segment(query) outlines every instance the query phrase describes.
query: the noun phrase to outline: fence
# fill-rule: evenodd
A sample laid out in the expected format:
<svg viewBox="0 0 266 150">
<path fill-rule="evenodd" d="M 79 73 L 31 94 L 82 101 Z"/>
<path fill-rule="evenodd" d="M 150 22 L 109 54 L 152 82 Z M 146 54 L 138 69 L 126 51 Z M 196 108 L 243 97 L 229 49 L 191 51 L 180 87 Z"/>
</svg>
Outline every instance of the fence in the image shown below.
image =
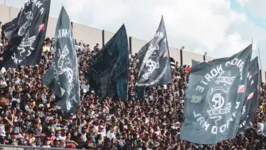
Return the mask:
<svg viewBox="0 0 266 150">
<path fill-rule="evenodd" d="M 23 146 L 7 145 L 0 145 L 0 150 L 81 150 L 79 149 L 75 149 L 59 148 L 51 148 L 37 147 L 27 146 Z M 84 150 L 86 149 L 81 149 Z"/>
</svg>

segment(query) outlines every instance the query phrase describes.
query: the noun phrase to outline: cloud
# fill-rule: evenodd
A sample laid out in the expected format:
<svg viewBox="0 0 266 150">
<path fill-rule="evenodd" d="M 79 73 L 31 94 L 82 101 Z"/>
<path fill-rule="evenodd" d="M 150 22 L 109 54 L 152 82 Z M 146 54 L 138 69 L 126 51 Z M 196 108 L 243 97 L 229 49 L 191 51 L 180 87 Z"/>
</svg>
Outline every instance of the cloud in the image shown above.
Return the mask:
<svg viewBox="0 0 266 150">
<path fill-rule="evenodd" d="M 161 15 L 164 15 L 165 20 L 169 37 L 169 44 L 176 47 L 180 47 L 184 44 L 178 41 L 178 39 L 186 39 L 190 42 L 185 42 L 190 44 L 185 46 L 190 50 L 193 51 L 199 47 L 203 47 L 208 51 L 212 52 L 222 48 L 220 47 L 231 47 L 231 48 L 229 52 L 235 52 L 239 50 L 243 47 L 242 44 L 234 44 L 237 43 L 243 43 L 243 45 L 247 44 L 246 40 L 242 40 L 240 35 L 236 35 L 239 33 L 225 33 L 232 24 L 239 22 L 241 23 L 246 21 L 245 15 L 230 10 L 230 4 L 228 0 L 220 0 L 216 1 L 208 0 L 203 0 L 199 1 L 195 0 L 170 0 L 166 1 L 154 0 L 147 0 L 137 4 L 135 0 L 115 0 L 111 1 L 103 0 L 81 0 L 78 5 L 73 5 L 78 2 L 72 0 L 68 0 L 67 7 L 72 15 L 74 14 L 76 20 L 80 22 L 86 22 L 95 27 L 102 28 L 109 30 L 114 31 L 123 23 L 125 23 L 131 36 L 143 39 L 148 40 L 152 37 L 159 23 Z M 87 16 L 87 20 L 82 18 L 79 16 Z M 236 49 L 233 51 L 231 50 L 232 48 Z"/>
<path fill-rule="evenodd" d="M 265 7 L 266 5 L 266 1 L 264 0 L 237 0 L 237 1 L 242 7 L 246 7 L 247 8 L 257 16 L 261 18 L 262 18 L 266 19 L 266 11 Z"/>
<path fill-rule="evenodd" d="M 264 43 L 266 32 L 266 28 L 257 27 L 243 12 L 238 12 L 231 9 L 230 6 L 231 0 L 169 0 L 165 1 L 159 0 L 145 0 L 143 1 L 129 0 L 61 0 L 58 3 L 52 2 L 52 14 L 59 13 L 60 9 L 58 8 L 61 2 L 65 6 L 72 20 L 76 22 L 97 28 L 109 31 L 114 32 L 124 23 L 130 36 L 148 41 L 152 38 L 159 24 L 160 19 L 162 14 L 164 17 L 170 46 L 178 48 L 185 45 L 185 49 L 194 52 L 201 53 L 208 52 L 208 56 L 219 57 L 224 57 L 229 56 L 241 50 L 250 44 L 253 37 L 255 46 L 262 49 L 266 47 Z M 250 12 L 262 17 L 266 14 L 266 10 L 262 7 L 266 5 L 264 0 L 235 0 L 243 7 L 248 8 Z M 266 59 L 264 62 L 266 69 Z"/>
<path fill-rule="evenodd" d="M 89 1 L 79 2 L 85 4 L 79 4 L 83 6 L 87 5 L 86 9 L 77 9 L 76 14 L 88 16 L 87 21 L 90 25 L 115 32 L 123 22 L 125 23 L 128 30 L 129 35 L 142 39 L 149 40 L 153 35 L 159 23 L 161 15 L 164 15 L 166 25 L 169 38 L 169 45 L 175 47 L 180 47 L 185 45 L 186 49 L 190 51 L 204 53 L 202 52 L 206 51 L 213 56 L 219 57 L 224 56 L 228 56 L 242 49 L 250 43 L 250 39 L 242 39 L 240 32 L 226 32 L 233 26 L 242 24 L 247 22 L 246 16 L 230 9 L 230 0 L 220 0 L 216 1 L 208 0 L 203 0 L 199 1 L 195 0 L 170 0 L 166 1 L 154 0 L 146 0 L 140 4 L 133 0 L 115 0 L 111 2 L 104 0 L 91 0 Z M 69 9 L 72 10 L 72 7 L 76 7 L 75 5 L 71 4 Z M 84 22 L 84 19 L 77 21 Z M 90 1 L 90 7 L 88 4 Z"/>
</svg>

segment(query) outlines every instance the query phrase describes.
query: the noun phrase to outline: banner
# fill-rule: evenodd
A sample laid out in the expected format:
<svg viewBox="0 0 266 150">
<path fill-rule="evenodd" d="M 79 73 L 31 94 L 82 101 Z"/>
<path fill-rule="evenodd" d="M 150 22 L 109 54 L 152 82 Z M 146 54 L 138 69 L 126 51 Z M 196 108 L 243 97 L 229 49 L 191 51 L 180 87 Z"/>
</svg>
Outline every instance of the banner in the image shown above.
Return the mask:
<svg viewBox="0 0 266 150">
<path fill-rule="evenodd" d="M 137 58 L 139 61 L 140 65 L 139 69 L 139 73 L 136 82 L 136 86 L 142 86 L 149 87 L 167 84 L 172 83 L 171 72 L 170 60 L 169 55 L 169 50 L 167 38 L 166 31 L 163 18 L 162 18 L 158 29 L 154 37 L 150 42 L 143 46 L 138 54 Z"/>
<path fill-rule="evenodd" d="M 247 78 L 248 82 L 247 84 L 247 88 L 244 105 L 243 105 L 241 118 L 239 127 L 238 132 L 240 133 L 244 131 L 246 129 L 252 126 L 252 122 L 254 121 L 255 114 L 258 108 L 259 98 L 259 86 L 260 88 L 259 78 L 260 70 L 259 72 L 258 56 L 251 61 L 249 71 Z"/>
<path fill-rule="evenodd" d="M 78 64 L 76 52 L 74 45 L 73 32 L 71 26 L 69 17 L 64 7 L 62 7 L 58 20 L 55 32 L 55 52 L 54 56 L 53 61 L 50 67 L 43 78 L 43 83 L 49 87 L 54 93 L 56 97 L 57 105 L 61 107 L 66 113 L 75 113 L 80 105 L 80 87 L 78 69 Z"/>
<path fill-rule="evenodd" d="M 224 140 L 233 139 L 236 135 L 241 115 L 241 110 L 244 102 L 245 92 L 247 82 L 246 78 L 248 73 L 249 63 L 252 51 L 252 44 L 244 50 L 230 57 L 218 59 L 205 63 L 201 63 L 193 68 L 190 74 L 188 86 L 185 95 L 185 105 L 184 112 L 185 120 L 182 125 L 181 132 L 181 139 L 200 144 L 215 144 Z"/>
<path fill-rule="evenodd" d="M 3 62 L 2 67 L 8 67 L 15 68 L 22 65 L 34 65 L 39 64 L 42 52 L 42 48 L 46 32 L 49 15 L 50 5 L 50 0 L 34 0 L 36 1 L 29 0 L 20 11 L 17 17 L 10 22 L 5 24 L 2 28 L 4 35 L 8 40 L 8 45 L 5 49 L 3 56 Z"/>
<path fill-rule="evenodd" d="M 202 62 L 199 62 L 201 61 L 192 60 L 192 67 L 194 67 Z"/>
<path fill-rule="evenodd" d="M 89 65 L 86 77 L 89 83 L 91 88 L 95 90 L 98 95 L 102 98 L 108 97 L 111 98 L 115 96 L 121 100 L 125 100 L 127 97 L 128 78 L 129 74 L 128 67 L 129 69 L 129 60 L 128 43 L 126 29 L 124 24 L 117 32 L 101 50 L 89 61 Z"/>
</svg>

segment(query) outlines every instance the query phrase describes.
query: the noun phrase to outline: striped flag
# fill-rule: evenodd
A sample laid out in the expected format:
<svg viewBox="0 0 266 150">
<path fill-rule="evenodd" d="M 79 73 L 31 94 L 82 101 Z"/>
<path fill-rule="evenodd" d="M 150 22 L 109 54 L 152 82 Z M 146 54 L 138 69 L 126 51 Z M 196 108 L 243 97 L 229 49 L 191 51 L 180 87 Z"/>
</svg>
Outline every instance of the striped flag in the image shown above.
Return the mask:
<svg viewBox="0 0 266 150">
<path fill-rule="evenodd" d="M 171 57 L 170 58 L 171 67 L 173 70 L 176 66 L 176 63 L 174 59 Z"/>
</svg>

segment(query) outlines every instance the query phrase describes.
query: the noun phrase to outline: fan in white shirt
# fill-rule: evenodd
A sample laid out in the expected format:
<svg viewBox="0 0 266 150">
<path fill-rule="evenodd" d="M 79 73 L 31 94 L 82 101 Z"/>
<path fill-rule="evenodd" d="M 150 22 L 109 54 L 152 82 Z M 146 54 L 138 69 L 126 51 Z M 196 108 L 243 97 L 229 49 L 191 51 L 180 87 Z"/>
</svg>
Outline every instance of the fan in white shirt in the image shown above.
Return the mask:
<svg viewBox="0 0 266 150">
<path fill-rule="evenodd" d="M 261 120 L 259 123 L 258 121 L 257 127 L 258 125 L 257 130 L 257 134 L 261 135 L 263 133 L 264 127 L 264 122 L 263 124 Z"/>
<path fill-rule="evenodd" d="M 112 128 L 108 131 L 106 137 L 107 135 L 107 138 L 111 139 L 109 140 L 116 139 L 115 131 L 115 127 L 110 127 Z"/>
</svg>

